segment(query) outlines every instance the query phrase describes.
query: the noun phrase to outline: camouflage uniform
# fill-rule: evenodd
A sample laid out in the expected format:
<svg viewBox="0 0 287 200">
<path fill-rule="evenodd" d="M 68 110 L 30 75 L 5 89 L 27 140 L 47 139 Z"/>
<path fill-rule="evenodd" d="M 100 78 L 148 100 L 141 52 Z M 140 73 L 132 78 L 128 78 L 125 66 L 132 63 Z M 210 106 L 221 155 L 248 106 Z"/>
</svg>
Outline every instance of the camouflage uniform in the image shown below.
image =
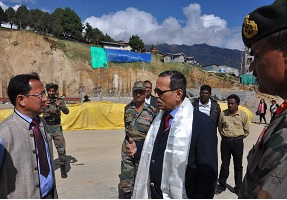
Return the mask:
<svg viewBox="0 0 287 200">
<path fill-rule="evenodd" d="M 56 103 L 50 103 L 50 104 L 45 110 L 43 113 L 43 116 L 47 124 L 48 133 L 50 134 L 54 141 L 54 144 L 57 150 L 59 158 L 59 162 L 61 166 L 66 164 L 66 155 L 65 146 L 66 146 L 64 137 L 61 124 L 61 111 L 64 113 L 68 113 L 69 109 L 68 109 L 64 100 L 64 99 L 58 97 L 56 98 L 60 104 L 61 108 L 60 108 L 54 104 Z"/>
<path fill-rule="evenodd" d="M 125 113 L 124 117 L 125 125 L 125 133 L 127 137 L 131 137 L 134 140 L 138 147 L 142 148 L 147 133 L 157 113 L 155 109 L 151 106 L 145 103 L 142 110 L 138 113 L 135 109 L 135 102 L 133 101 L 125 107 Z M 129 157 L 127 154 L 125 146 L 128 141 L 125 139 L 122 145 L 121 158 L 122 156 L 121 166 L 121 170 L 119 188 L 119 198 L 131 198 L 132 191 L 133 189 L 135 178 L 140 158 L 140 154 L 139 150 L 133 158 Z"/>
<path fill-rule="evenodd" d="M 274 198 L 276 199 L 287 198 L 287 149 L 287 110 L 284 110 L 283 112 L 274 118 L 269 126 L 266 131 L 260 144 L 260 136 L 256 145 L 251 149 L 247 157 L 248 162 L 247 171 L 243 181 L 239 195 L 239 198 Z"/>
</svg>

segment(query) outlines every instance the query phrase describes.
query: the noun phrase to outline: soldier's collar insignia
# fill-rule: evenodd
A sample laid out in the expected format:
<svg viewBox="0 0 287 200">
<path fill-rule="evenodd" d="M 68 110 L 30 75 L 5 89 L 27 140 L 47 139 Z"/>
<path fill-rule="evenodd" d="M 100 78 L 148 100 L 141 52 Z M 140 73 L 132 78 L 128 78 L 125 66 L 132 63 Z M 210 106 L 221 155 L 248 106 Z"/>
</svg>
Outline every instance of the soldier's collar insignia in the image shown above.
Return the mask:
<svg viewBox="0 0 287 200">
<path fill-rule="evenodd" d="M 244 20 L 243 33 L 246 38 L 250 39 L 256 35 L 257 35 L 258 31 L 258 29 L 257 25 L 254 21 L 249 19 L 250 15 L 247 15 Z"/>
</svg>

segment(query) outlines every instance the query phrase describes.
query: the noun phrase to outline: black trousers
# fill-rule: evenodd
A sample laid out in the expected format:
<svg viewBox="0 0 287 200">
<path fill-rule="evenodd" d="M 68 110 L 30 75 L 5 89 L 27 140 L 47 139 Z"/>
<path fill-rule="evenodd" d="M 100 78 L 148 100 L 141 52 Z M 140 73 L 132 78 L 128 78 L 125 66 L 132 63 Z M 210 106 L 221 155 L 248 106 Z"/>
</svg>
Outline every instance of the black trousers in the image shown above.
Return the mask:
<svg viewBox="0 0 287 200">
<path fill-rule="evenodd" d="M 266 123 L 265 113 L 260 113 L 260 117 L 259 115 L 260 119 L 260 124 L 263 118 L 265 123 Z"/>
<path fill-rule="evenodd" d="M 243 168 L 242 164 L 243 150 L 244 146 L 243 143 L 243 139 L 238 139 L 222 138 L 221 143 L 221 158 L 222 162 L 218 182 L 221 187 L 226 188 L 226 181 L 229 175 L 229 170 L 231 155 L 233 156 L 234 169 L 234 173 L 235 185 L 234 190 L 239 190 L 241 186 L 242 182 L 242 178 Z"/>
</svg>

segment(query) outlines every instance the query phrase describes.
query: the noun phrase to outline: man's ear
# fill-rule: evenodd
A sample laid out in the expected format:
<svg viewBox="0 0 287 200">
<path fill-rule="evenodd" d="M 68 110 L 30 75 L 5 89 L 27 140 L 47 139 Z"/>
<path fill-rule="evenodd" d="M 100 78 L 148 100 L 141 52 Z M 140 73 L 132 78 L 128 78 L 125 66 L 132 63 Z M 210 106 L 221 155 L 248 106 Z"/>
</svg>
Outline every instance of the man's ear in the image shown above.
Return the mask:
<svg viewBox="0 0 287 200">
<path fill-rule="evenodd" d="M 177 89 L 176 92 L 176 99 L 177 101 L 181 101 L 183 94 L 183 90 L 181 89 Z"/>
<path fill-rule="evenodd" d="M 25 95 L 19 94 L 18 96 L 17 94 L 16 100 L 16 104 L 18 104 L 22 107 L 24 107 L 26 103 L 26 99 L 27 99 Z"/>
</svg>

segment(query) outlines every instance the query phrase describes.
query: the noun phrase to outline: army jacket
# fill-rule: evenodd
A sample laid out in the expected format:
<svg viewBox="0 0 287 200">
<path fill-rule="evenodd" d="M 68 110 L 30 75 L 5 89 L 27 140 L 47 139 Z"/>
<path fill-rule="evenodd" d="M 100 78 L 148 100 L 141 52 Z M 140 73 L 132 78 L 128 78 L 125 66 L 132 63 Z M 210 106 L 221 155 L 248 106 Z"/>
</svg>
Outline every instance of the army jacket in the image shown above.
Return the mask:
<svg viewBox="0 0 287 200">
<path fill-rule="evenodd" d="M 250 151 L 247 157 L 248 163 L 247 167 L 247 171 L 243 181 L 239 195 L 239 198 L 274 198 L 276 199 L 287 198 L 287 129 L 287 121 L 286 117 L 287 113 L 287 109 L 280 114 L 274 118 L 269 126 L 264 133 L 264 129 L 260 135 L 257 142 L 254 146 Z"/>
<path fill-rule="evenodd" d="M 139 112 L 136 111 L 135 106 L 135 102 L 132 101 L 132 102 L 125 107 L 124 121 L 125 123 L 125 132 L 127 136 L 132 138 L 135 141 L 144 140 L 149 129 L 156 115 L 154 111 L 153 107 L 145 103 L 142 110 Z"/>
<path fill-rule="evenodd" d="M 67 114 L 69 111 L 63 98 L 61 98 L 57 97 L 57 99 L 60 104 L 61 108 L 55 105 L 57 104 L 53 103 L 55 102 L 50 100 L 50 103 L 44 111 L 43 114 L 44 119 L 48 122 L 46 123 L 53 122 L 58 122 L 60 125 L 61 117 L 61 111 L 65 114 Z"/>
</svg>

